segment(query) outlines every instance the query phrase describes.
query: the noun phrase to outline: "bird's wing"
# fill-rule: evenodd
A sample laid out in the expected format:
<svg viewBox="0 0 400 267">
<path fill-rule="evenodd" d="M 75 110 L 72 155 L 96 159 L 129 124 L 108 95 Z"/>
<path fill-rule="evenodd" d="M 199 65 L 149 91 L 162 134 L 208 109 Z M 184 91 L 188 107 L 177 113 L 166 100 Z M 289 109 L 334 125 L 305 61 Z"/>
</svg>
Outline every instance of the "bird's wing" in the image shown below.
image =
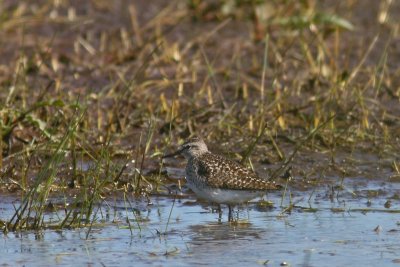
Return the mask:
<svg viewBox="0 0 400 267">
<path fill-rule="evenodd" d="M 198 170 L 197 168 L 198 175 L 204 178 L 210 186 L 223 189 L 240 190 L 275 190 L 280 189 L 280 185 L 275 184 L 275 182 L 268 181 L 261 178 L 252 171 L 244 167 L 235 161 L 229 160 L 220 156 L 210 153 L 198 161 Z"/>
</svg>

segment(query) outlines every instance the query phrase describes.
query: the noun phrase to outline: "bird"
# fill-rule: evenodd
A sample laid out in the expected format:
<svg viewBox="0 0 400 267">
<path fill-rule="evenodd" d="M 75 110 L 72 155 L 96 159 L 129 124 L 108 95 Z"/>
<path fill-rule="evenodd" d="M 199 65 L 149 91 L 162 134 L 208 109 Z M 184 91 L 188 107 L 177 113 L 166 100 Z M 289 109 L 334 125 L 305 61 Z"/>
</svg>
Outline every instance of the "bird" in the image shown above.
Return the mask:
<svg viewBox="0 0 400 267">
<path fill-rule="evenodd" d="M 229 212 L 227 220 L 232 221 L 232 207 L 237 204 L 241 204 L 264 195 L 269 191 L 278 190 L 282 188 L 279 184 L 259 177 L 256 173 L 249 169 L 234 161 L 213 153 L 209 151 L 207 146 L 203 139 L 197 136 L 195 136 L 185 141 L 174 153 L 164 155 L 163 158 L 172 157 L 178 155 L 183 155 L 188 162 L 185 169 L 187 185 L 197 196 L 197 197 L 219 205 L 224 204 L 228 205 Z"/>
</svg>

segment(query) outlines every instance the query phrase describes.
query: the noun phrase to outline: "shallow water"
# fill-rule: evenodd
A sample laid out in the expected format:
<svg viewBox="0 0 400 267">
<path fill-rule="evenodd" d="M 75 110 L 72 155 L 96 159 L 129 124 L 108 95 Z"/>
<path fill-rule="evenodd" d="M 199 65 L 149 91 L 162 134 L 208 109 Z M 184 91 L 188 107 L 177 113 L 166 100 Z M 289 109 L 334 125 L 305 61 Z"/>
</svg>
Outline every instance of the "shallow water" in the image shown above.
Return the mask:
<svg viewBox="0 0 400 267">
<path fill-rule="evenodd" d="M 86 239 L 88 229 L 64 230 L 60 231 L 48 230 L 38 233 L 32 232 L 0 234 L 0 265 L 5 266 L 52 266 L 56 265 L 119 266 L 145 265 L 162 266 L 214 265 L 223 266 L 259 266 L 265 264 L 269 266 L 279 266 L 285 262 L 293 266 L 341 266 L 348 265 L 357 266 L 398 265 L 400 261 L 400 231 L 399 200 L 393 200 L 390 208 L 383 207 L 388 198 L 400 188 L 399 184 L 381 184 L 368 181 L 368 187 L 360 188 L 360 182 L 346 185 L 347 190 L 332 198 L 327 197 L 328 190 L 324 187 L 316 190 L 309 201 L 310 191 L 293 197 L 296 207 L 289 213 L 282 213 L 284 208 L 280 208 L 281 192 L 269 195 L 268 200 L 274 201 L 274 208 L 268 209 L 262 208 L 255 204 L 250 204 L 248 208 L 242 208 L 239 212 L 240 224 L 228 224 L 226 208 L 223 213 L 222 222 L 218 222 L 218 213 L 213 213 L 209 207 L 199 204 L 193 199 L 182 199 L 174 201 L 168 197 L 152 197 L 153 204 L 149 206 L 142 202 L 135 203 L 135 213 L 127 212 L 123 201 L 109 201 L 102 209 L 103 214 L 96 215 L 104 226 L 93 228 Z M 1 218 L 9 218 L 13 211 L 12 202 L 16 200 L 9 197 L 3 199 L 0 205 Z M 363 192 L 384 188 L 385 195 L 371 198 L 369 203 Z M 127 222 L 128 217 L 131 222 L 132 235 Z M 308 210 L 309 205 L 317 210 Z M 283 206 L 287 206 L 288 197 Z M 170 211 L 171 217 L 167 226 Z M 356 197 L 352 192 L 358 192 Z"/>
</svg>

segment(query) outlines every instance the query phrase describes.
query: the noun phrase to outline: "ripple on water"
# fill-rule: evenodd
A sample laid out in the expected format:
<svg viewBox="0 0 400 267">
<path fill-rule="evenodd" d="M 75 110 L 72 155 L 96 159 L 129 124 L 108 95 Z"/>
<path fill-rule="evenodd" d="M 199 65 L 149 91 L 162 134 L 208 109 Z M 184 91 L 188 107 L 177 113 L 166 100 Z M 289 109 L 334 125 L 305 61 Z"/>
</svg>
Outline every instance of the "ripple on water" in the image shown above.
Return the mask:
<svg viewBox="0 0 400 267">
<path fill-rule="evenodd" d="M 86 240 L 87 229 L 17 233 L 1 234 L 0 264 L 7 265 L 48 266 L 61 265 L 103 265 L 107 266 L 126 265 L 135 265 L 186 266 L 195 264 L 214 265 L 217 261 L 219 266 L 258 265 L 267 262 L 273 266 L 286 262 L 291 265 L 314 266 L 338 266 L 351 264 L 357 266 L 392 265 L 400 260 L 400 247 L 399 204 L 398 200 L 393 200 L 390 208 L 385 208 L 384 204 L 388 196 L 399 189 L 399 185 L 391 184 L 386 187 L 380 184 L 368 183 L 372 188 L 361 188 L 351 184 L 345 185 L 348 190 L 332 199 L 321 197 L 328 192 L 323 188 L 317 190 L 309 201 L 310 192 L 294 197 L 293 201 L 297 205 L 288 213 L 281 214 L 283 209 L 278 207 L 282 193 L 270 194 L 267 199 L 275 202 L 273 209 L 260 209 L 254 204 L 249 205 L 248 212 L 243 208 L 239 213 L 242 220 L 237 224 L 226 223 L 227 212 L 225 208 L 221 223 L 218 222 L 218 213 L 212 213 L 209 208 L 201 205 L 187 205 L 185 200 L 177 200 L 172 211 L 170 220 L 167 225 L 173 201 L 165 197 L 154 197 L 152 206 L 145 207 L 139 203 L 135 213 L 126 214 L 123 202 L 116 202 L 114 209 L 108 212 L 115 215 L 118 220 L 111 216 L 106 222 L 106 227 L 93 228 Z M 13 203 L 17 200 L 10 198 L 3 198 L 0 204 L 1 217 L 8 218 L 13 212 Z M 368 194 L 348 194 L 356 188 L 360 192 L 385 188 L 386 195 L 374 197 L 367 206 Z M 132 234 L 126 222 L 127 215 L 131 222 Z"/>
</svg>

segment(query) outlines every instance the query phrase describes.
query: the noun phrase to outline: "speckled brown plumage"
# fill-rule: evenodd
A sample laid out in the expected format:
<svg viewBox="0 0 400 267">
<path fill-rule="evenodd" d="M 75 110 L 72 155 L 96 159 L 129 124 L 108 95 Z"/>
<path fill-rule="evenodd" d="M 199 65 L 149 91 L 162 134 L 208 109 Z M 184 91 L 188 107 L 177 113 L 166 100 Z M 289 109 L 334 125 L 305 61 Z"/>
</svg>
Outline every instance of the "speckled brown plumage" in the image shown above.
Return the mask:
<svg viewBox="0 0 400 267">
<path fill-rule="evenodd" d="M 211 202 L 219 204 L 227 204 L 229 208 L 229 213 L 228 217 L 232 220 L 232 205 L 249 201 L 257 197 L 263 196 L 267 191 L 280 189 L 280 186 L 272 182 L 263 179 L 259 177 L 252 171 L 231 160 L 225 158 L 221 156 L 209 152 L 207 146 L 201 138 L 196 137 L 190 139 L 181 145 L 176 152 L 165 156 L 166 157 L 182 154 L 188 161 L 186 167 L 186 179 L 188 187 L 194 191 L 199 198 L 205 199 Z"/>
<path fill-rule="evenodd" d="M 207 152 L 195 157 L 189 159 L 186 171 L 188 175 L 187 179 L 193 179 L 194 178 L 198 180 L 195 184 L 206 186 L 223 189 L 238 190 L 256 190 L 261 191 L 276 190 L 280 188 L 280 186 L 274 183 L 261 178 L 252 171 L 244 167 L 238 163 L 218 155 Z"/>
</svg>

